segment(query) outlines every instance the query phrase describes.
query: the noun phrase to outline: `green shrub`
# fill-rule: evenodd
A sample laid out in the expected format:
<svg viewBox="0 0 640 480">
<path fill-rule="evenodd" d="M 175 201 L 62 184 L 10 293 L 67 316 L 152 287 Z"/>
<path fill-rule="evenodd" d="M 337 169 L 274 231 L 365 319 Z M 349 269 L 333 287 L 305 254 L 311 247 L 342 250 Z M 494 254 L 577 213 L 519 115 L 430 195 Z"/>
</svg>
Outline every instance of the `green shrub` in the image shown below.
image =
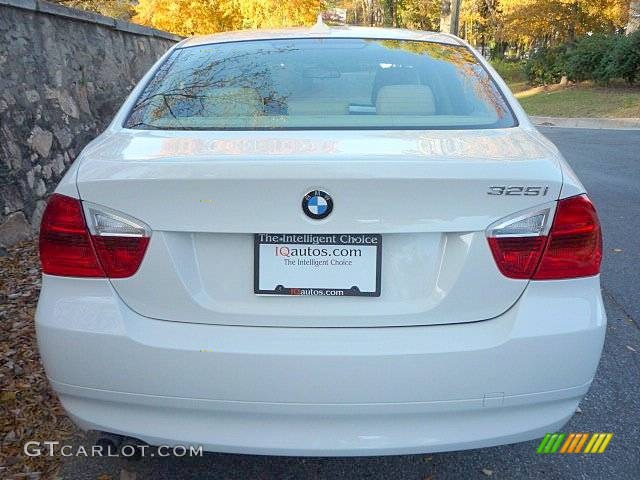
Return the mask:
<svg viewBox="0 0 640 480">
<path fill-rule="evenodd" d="M 518 61 L 498 59 L 491 60 L 491 65 L 506 82 L 512 84 L 512 83 L 523 82 L 527 80 L 524 70 L 524 62 Z"/>
<path fill-rule="evenodd" d="M 620 36 L 614 35 L 595 34 L 590 36 L 586 36 L 578 40 L 567 56 L 567 61 L 566 68 L 569 78 L 576 81 L 593 80 L 601 84 L 607 84 L 613 78 L 617 76 L 614 54 L 615 49 L 620 40 Z"/>
<path fill-rule="evenodd" d="M 625 79 L 628 83 L 633 84 L 640 75 L 640 30 L 628 36 L 620 36 L 611 55 L 613 59 L 615 73 L 614 76 Z"/>
<path fill-rule="evenodd" d="M 613 34 L 596 34 L 584 37 L 575 42 L 570 48 L 562 47 L 539 49 L 528 59 L 524 66 L 524 70 L 530 83 L 534 85 L 557 83 L 564 74 L 571 80 L 576 81 L 592 80 L 600 84 L 608 84 L 613 78 L 623 78 L 629 83 L 633 83 L 640 78 L 640 30 L 629 36 Z"/>
<path fill-rule="evenodd" d="M 566 46 L 540 49 L 534 52 L 525 63 L 524 70 L 529 83 L 533 85 L 545 85 L 559 82 L 561 78 L 566 72 Z"/>
</svg>

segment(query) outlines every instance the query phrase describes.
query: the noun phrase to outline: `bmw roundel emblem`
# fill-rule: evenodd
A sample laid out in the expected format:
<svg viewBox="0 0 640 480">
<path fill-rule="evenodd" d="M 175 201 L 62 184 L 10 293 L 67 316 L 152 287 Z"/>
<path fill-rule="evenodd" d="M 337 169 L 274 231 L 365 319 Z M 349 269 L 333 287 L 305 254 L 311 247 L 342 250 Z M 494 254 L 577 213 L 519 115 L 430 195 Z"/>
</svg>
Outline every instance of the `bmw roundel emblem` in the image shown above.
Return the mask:
<svg viewBox="0 0 640 480">
<path fill-rule="evenodd" d="M 317 220 L 326 218 L 332 211 L 333 207 L 333 201 L 330 195 L 323 191 L 318 190 L 314 190 L 305 195 L 302 202 L 302 208 L 305 214 L 311 218 Z"/>
</svg>

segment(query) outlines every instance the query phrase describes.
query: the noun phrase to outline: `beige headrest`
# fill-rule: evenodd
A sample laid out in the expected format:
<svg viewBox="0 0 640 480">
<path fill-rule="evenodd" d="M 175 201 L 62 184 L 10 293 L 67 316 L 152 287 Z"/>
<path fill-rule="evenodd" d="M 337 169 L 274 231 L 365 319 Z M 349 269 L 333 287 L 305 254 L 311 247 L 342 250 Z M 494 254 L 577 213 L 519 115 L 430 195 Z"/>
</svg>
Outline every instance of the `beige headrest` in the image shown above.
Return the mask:
<svg viewBox="0 0 640 480">
<path fill-rule="evenodd" d="M 339 102 L 321 99 L 316 100 L 289 100 L 288 105 L 288 114 L 293 116 L 316 115 L 344 115 L 348 114 L 348 105 L 344 102 Z"/>
<path fill-rule="evenodd" d="M 205 109 L 202 116 L 251 116 L 261 114 L 263 106 L 259 94 L 255 89 L 244 87 L 223 87 L 221 88 L 216 88 L 206 95 L 205 105 Z"/>
<path fill-rule="evenodd" d="M 389 85 L 380 88 L 376 102 L 376 113 L 384 115 L 433 115 L 435 112 L 435 103 L 433 94 L 430 88 L 424 85 L 412 85 Z"/>
</svg>

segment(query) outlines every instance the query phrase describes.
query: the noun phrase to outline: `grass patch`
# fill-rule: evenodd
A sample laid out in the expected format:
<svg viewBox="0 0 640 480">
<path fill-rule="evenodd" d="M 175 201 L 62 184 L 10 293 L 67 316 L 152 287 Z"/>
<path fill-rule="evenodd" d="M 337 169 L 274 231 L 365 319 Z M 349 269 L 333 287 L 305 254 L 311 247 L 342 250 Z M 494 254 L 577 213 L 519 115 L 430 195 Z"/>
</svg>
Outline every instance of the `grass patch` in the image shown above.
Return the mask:
<svg viewBox="0 0 640 480">
<path fill-rule="evenodd" d="M 506 82 L 525 110 L 529 115 L 559 117 L 614 118 L 640 118 L 640 86 L 629 86 L 621 79 L 612 79 L 610 87 L 600 87 L 590 82 L 584 82 L 567 86 L 553 85 L 538 87 L 531 87 L 528 82 L 522 62 L 510 60 L 492 60 L 491 64 Z"/>
<path fill-rule="evenodd" d="M 562 87 L 558 85 L 525 89 L 520 83 L 511 85 L 516 97 L 529 115 L 560 117 L 569 117 L 640 118 L 640 87 L 612 87 L 608 88 L 598 87 L 588 84 L 576 86 Z"/>
</svg>

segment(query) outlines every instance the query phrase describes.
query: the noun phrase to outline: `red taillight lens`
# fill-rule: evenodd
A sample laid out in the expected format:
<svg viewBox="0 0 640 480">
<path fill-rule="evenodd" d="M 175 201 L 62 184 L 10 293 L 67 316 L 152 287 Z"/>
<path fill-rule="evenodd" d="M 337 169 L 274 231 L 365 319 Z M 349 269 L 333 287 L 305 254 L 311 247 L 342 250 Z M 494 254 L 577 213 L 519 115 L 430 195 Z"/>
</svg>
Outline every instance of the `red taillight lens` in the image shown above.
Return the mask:
<svg viewBox="0 0 640 480">
<path fill-rule="evenodd" d="M 546 242 L 546 237 L 542 236 L 535 237 L 516 237 L 488 238 L 489 242 L 494 258 L 499 269 L 506 277 L 518 279 L 530 279 L 535 271 Z"/>
<path fill-rule="evenodd" d="M 600 225 L 594 206 L 584 194 L 559 201 L 547 244 L 541 260 L 533 279 L 537 280 L 560 279 L 590 276 L 599 274 L 602 255 L 602 239 Z"/>
<path fill-rule="evenodd" d="M 120 216 L 109 217 L 109 213 L 103 213 L 101 219 L 107 221 L 106 226 L 101 223 L 99 233 L 92 235 L 86 223 L 82 205 L 79 200 L 55 193 L 50 199 L 43 216 L 40 232 L 40 255 L 43 273 L 61 276 L 125 278 L 133 275 L 138 269 L 144 257 L 149 241 L 148 235 L 137 235 L 131 233 L 134 224 Z M 120 235 L 109 231 L 110 228 L 117 232 L 119 228 L 126 231 Z M 92 216 L 91 221 L 96 219 Z"/>
<path fill-rule="evenodd" d="M 42 218 L 39 241 L 40 258 L 43 273 L 51 275 L 83 277 L 104 277 L 105 274 L 97 259 L 84 218 L 80 200 L 54 193 L 50 198 Z"/>
<path fill-rule="evenodd" d="M 600 226 L 594 206 L 584 194 L 558 201 L 555 216 L 548 235 L 544 235 L 546 218 L 540 222 L 530 221 L 539 217 L 540 212 L 536 212 L 530 217 L 519 217 L 511 223 L 505 222 L 497 228 L 491 229 L 488 240 L 493 256 L 500 271 L 509 278 L 543 280 L 576 278 L 595 275 L 599 273 L 602 254 L 602 243 Z"/>
<path fill-rule="evenodd" d="M 144 256 L 149 241 L 149 237 L 127 237 L 105 236 L 91 236 L 98 256 L 108 278 L 124 278 L 132 276 L 138 269 Z"/>
</svg>

